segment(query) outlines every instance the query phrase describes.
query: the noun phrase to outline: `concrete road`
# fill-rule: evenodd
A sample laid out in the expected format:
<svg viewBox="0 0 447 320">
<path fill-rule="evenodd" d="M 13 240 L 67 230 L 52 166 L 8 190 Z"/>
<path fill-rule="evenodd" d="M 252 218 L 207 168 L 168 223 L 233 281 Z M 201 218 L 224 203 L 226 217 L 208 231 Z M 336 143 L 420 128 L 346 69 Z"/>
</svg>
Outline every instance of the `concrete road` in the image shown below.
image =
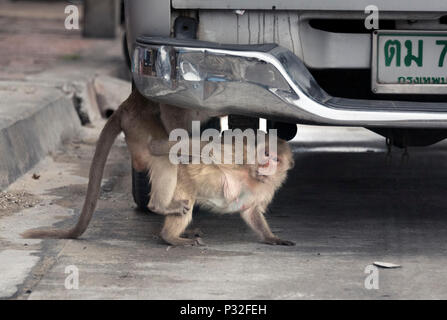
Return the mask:
<svg viewBox="0 0 447 320">
<path fill-rule="evenodd" d="M 268 219 L 275 233 L 298 244 L 294 247 L 278 247 L 261 244 L 238 216 L 218 216 L 200 211 L 194 218 L 194 225 L 204 232 L 205 247 L 169 247 L 157 237 L 163 218 L 156 215 L 137 212 L 131 196 L 130 163 L 122 138 L 114 147 L 107 168 L 97 212 L 88 230 L 80 240 L 23 240 L 18 234 L 29 228 L 55 224 L 60 227 L 72 225 L 82 205 L 87 181 L 87 172 L 99 126 L 85 130 L 84 136 L 48 158 L 7 190 L 13 199 L 8 208 L 0 210 L 0 297 L 23 299 L 129 299 L 359 299 L 430 299 L 447 298 L 446 242 L 447 238 L 447 199 L 445 195 L 447 180 L 447 143 L 442 143 L 423 149 L 410 149 L 410 161 L 401 165 L 401 152 L 395 149 L 389 162 L 386 157 L 384 139 L 366 130 L 354 128 L 300 127 L 298 137 L 293 143 L 296 165 L 271 207 Z M 369 274 L 364 269 L 375 261 L 384 261 L 402 265 L 397 269 L 379 269 Z M 67 289 L 72 283 L 74 269 L 79 271 L 79 289 Z M 367 289 L 364 284 L 368 282 L 379 289 Z"/>
</svg>

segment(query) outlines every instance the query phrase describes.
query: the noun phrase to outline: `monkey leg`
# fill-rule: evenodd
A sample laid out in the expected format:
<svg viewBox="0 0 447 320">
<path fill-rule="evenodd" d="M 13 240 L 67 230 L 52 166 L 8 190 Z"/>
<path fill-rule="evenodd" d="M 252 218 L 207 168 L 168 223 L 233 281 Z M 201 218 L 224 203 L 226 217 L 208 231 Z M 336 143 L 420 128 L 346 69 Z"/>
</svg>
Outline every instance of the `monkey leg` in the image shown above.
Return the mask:
<svg viewBox="0 0 447 320">
<path fill-rule="evenodd" d="M 168 156 L 155 157 L 150 152 L 148 145 L 148 141 L 155 137 L 156 139 L 167 138 L 167 134 L 161 123 L 153 113 L 143 105 L 139 110 L 135 104 L 136 111 L 130 112 L 122 121 L 122 126 L 128 148 L 130 152 L 133 168 L 138 171 L 145 171 L 149 169 L 149 177 L 151 184 L 151 189 L 150 200 L 148 206 L 151 211 L 161 214 L 184 214 L 189 209 L 184 202 L 171 203 L 177 184 L 177 166 L 171 163 Z"/>
<path fill-rule="evenodd" d="M 189 198 L 188 205 L 190 208 L 186 214 L 181 216 L 175 215 L 169 215 L 165 217 L 164 225 L 160 235 L 163 240 L 172 245 L 178 246 L 187 245 L 197 245 L 202 244 L 200 240 L 196 237 L 192 239 L 181 237 L 182 234 L 184 234 L 187 227 L 192 220 L 192 215 L 194 203 L 194 198 L 188 194 L 188 192 L 180 190 L 180 188 L 177 188 L 174 201 L 178 198 Z"/>
<path fill-rule="evenodd" d="M 150 200 L 148 206 L 149 210 L 162 215 L 186 215 L 190 208 L 188 200 L 178 199 L 173 200 L 173 199 L 177 184 L 177 172 L 178 168 L 177 165 L 171 163 L 167 156 L 162 156 L 160 157 L 152 157 L 150 168 L 150 173 L 151 189 Z"/>
<path fill-rule="evenodd" d="M 151 192 L 148 207 L 152 212 L 163 215 L 168 215 L 172 214 L 179 215 L 184 215 L 189 211 L 188 200 L 180 200 L 172 201 L 177 183 L 177 165 L 172 164 L 167 156 L 154 157 L 150 154 L 146 143 L 146 139 L 144 135 L 132 135 L 128 134 L 127 139 L 127 143 L 131 154 L 132 166 L 138 171 L 150 170 L 149 177 L 151 184 Z"/>
<path fill-rule="evenodd" d="M 241 212 L 241 216 L 248 226 L 261 237 L 263 242 L 267 244 L 276 245 L 284 245 L 291 246 L 296 244 L 290 241 L 283 240 L 279 238 L 272 233 L 268 224 L 262 212 L 259 208 L 255 207 Z"/>
<path fill-rule="evenodd" d="M 180 237 L 185 231 L 186 228 L 192 220 L 192 208 L 187 214 L 183 216 L 179 216 L 171 215 L 165 217 L 165 221 L 160 235 L 163 240 L 170 244 L 176 246 L 197 245 L 201 243 L 195 238 L 193 239 Z"/>
</svg>

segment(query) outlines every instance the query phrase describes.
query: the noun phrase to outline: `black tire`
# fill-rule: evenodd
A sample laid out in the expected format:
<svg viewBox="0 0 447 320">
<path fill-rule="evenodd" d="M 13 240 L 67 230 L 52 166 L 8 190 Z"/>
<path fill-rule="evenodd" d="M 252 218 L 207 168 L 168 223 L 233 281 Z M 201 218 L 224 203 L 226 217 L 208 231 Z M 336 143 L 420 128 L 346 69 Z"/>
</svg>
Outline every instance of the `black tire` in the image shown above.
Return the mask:
<svg viewBox="0 0 447 320">
<path fill-rule="evenodd" d="M 202 132 L 207 129 L 211 129 L 209 128 L 215 129 L 219 131 L 221 131 L 220 117 L 212 117 L 210 120 L 205 123 L 201 124 L 201 132 Z"/>
<path fill-rule="evenodd" d="M 148 171 L 142 172 L 137 171 L 132 167 L 132 192 L 133 198 L 139 210 L 146 212 L 148 212 L 149 195 L 151 188 L 148 176 Z"/>
<path fill-rule="evenodd" d="M 277 129 L 277 134 L 278 138 L 283 139 L 281 140 L 289 141 L 293 139 L 296 135 L 298 130 L 296 124 L 290 123 L 280 122 L 268 120 L 267 123 L 267 129 Z"/>
<path fill-rule="evenodd" d="M 124 33 L 122 42 L 122 46 L 124 58 L 127 66 L 130 71 L 131 69 L 131 62 L 130 55 L 127 42 L 127 37 L 126 33 Z"/>
<path fill-rule="evenodd" d="M 276 121 L 268 120 L 267 123 L 267 129 L 277 129 L 278 138 L 288 141 L 292 140 L 296 136 L 297 132 L 297 124 Z M 236 129 L 238 128 L 242 130 L 248 129 L 252 129 L 254 130 L 259 129 L 259 118 L 251 117 L 236 115 L 230 115 L 228 118 L 228 123 L 229 129 Z"/>
<path fill-rule="evenodd" d="M 240 129 L 243 131 L 246 129 L 251 129 L 255 130 L 259 129 L 259 118 L 236 115 L 229 115 L 228 118 L 228 125 L 229 129 Z"/>
</svg>

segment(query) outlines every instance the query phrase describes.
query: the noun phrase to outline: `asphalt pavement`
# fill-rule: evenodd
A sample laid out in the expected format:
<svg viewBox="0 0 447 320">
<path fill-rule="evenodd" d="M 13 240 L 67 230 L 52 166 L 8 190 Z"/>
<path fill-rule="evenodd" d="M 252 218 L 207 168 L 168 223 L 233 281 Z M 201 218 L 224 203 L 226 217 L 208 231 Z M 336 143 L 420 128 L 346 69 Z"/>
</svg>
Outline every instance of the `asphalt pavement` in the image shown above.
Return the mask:
<svg viewBox="0 0 447 320">
<path fill-rule="evenodd" d="M 88 170 L 96 138 L 103 122 L 96 122 L 93 128 L 83 127 L 80 138 L 65 144 L 6 190 L 14 200 L 15 194 L 29 201 L 13 202 L 0 212 L 0 297 L 16 299 L 321 299 L 432 299 L 447 298 L 446 278 L 447 202 L 444 191 L 447 180 L 447 143 L 442 143 L 426 148 L 410 148 L 409 161 L 402 161 L 402 150 L 393 149 L 391 157 L 387 157 L 384 139 L 364 129 L 300 126 L 297 138 L 292 142 L 296 163 L 285 186 L 280 190 L 270 208 L 267 218 L 274 232 L 283 238 L 297 243 L 294 247 L 269 246 L 261 243 L 237 215 L 215 215 L 202 211 L 195 214 L 193 226 L 201 229 L 206 247 L 169 247 L 158 237 L 163 217 L 154 214 L 137 212 L 131 195 L 130 162 L 122 136 L 115 145 L 108 162 L 97 211 L 87 232 L 78 240 L 23 240 L 19 234 L 30 228 L 55 224 L 60 227 L 73 225 L 85 195 Z M 398 264 L 400 268 L 390 269 L 370 267 L 376 261 Z M 78 286 L 74 285 L 73 275 L 78 275 Z"/>
</svg>

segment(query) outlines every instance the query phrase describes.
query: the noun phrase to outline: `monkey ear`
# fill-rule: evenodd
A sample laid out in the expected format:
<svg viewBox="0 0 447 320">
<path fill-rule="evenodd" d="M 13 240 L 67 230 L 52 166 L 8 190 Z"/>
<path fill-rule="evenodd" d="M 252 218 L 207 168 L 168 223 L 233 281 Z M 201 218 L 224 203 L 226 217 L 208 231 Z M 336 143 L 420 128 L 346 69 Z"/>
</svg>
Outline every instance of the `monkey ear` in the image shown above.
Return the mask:
<svg viewBox="0 0 447 320">
<path fill-rule="evenodd" d="M 290 157 L 289 165 L 289 169 L 290 169 L 294 168 L 295 164 L 295 161 L 293 155 Z"/>
<path fill-rule="evenodd" d="M 235 201 L 238 197 L 241 191 L 241 185 L 239 181 L 231 174 L 227 172 L 223 171 L 222 178 L 221 176 L 222 185 L 224 196 L 225 199 L 230 202 Z"/>
</svg>

